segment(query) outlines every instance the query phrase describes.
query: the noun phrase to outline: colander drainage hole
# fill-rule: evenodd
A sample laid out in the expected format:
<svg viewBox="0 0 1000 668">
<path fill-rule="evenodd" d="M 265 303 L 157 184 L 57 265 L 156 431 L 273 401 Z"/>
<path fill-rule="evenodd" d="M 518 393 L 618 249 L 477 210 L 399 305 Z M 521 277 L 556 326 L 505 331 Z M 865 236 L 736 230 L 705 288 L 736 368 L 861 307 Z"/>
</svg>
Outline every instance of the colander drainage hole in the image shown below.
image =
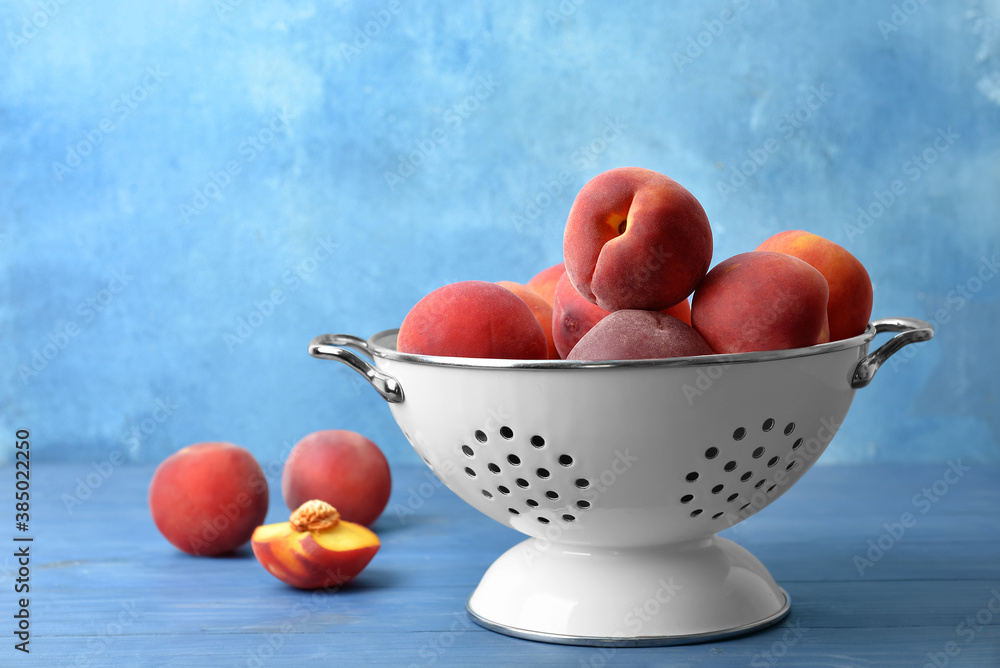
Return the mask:
<svg viewBox="0 0 1000 668">
<path fill-rule="evenodd" d="M 497 464 L 493 463 L 488 463 L 487 467 L 492 473 L 496 474 L 500 474 L 501 470 L 499 466 Z"/>
<path fill-rule="evenodd" d="M 530 507 L 533 508 L 537 507 L 539 505 L 538 502 L 532 499 L 527 499 L 525 503 Z"/>
<path fill-rule="evenodd" d="M 692 494 L 688 494 L 681 497 L 680 501 L 682 504 L 686 504 L 693 500 L 694 496 Z"/>
<path fill-rule="evenodd" d="M 713 515 L 712 518 L 714 520 L 718 519 L 724 515 L 724 512 L 720 511 Z"/>
<path fill-rule="evenodd" d="M 544 468 L 540 468 L 535 471 L 537 476 L 542 479 L 546 479 L 550 477 L 550 472 Z"/>
<path fill-rule="evenodd" d="M 482 430 L 478 430 L 475 432 L 475 436 L 478 441 L 484 443 L 487 441 L 487 436 Z"/>
<path fill-rule="evenodd" d="M 465 455 L 469 457 L 473 457 L 474 456 L 474 452 L 471 447 L 467 445 L 463 445 L 462 450 Z"/>
<path fill-rule="evenodd" d="M 776 484 L 772 484 L 771 486 L 767 488 L 766 493 L 770 493 L 775 489 L 777 485 Z"/>
<path fill-rule="evenodd" d="M 792 447 L 793 450 L 797 450 L 802 444 L 803 442 L 803 438 L 798 438 L 795 442 Z"/>
<path fill-rule="evenodd" d="M 476 477 L 476 473 L 472 468 L 468 467 L 467 466 L 464 470 L 470 477 L 474 478 Z"/>
<path fill-rule="evenodd" d="M 545 446 L 545 441 L 543 437 L 536 435 L 531 437 L 530 442 L 533 447 L 537 448 L 541 448 Z"/>
<path fill-rule="evenodd" d="M 515 481 L 518 486 L 522 488 L 527 488 L 529 485 L 528 481 L 522 478 L 517 478 Z"/>
<path fill-rule="evenodd" d="M 738 493 L 733 493 L 727 498 L 727 502 L 731 502 L 735 501 L 738 497 Z"/>
<path fill-rule="evenodd" d="M 559 496 L 557 492 L 553 491 L 547 491 L 545 494 L 546 497 L 551 500 L 558 500 Z"/>
<path fill-rule="evenodd" d="M 563 513 L 562 518 L 565 522 L 571 522 L 575 521 L 576 517 L 574 515 L 568 514 L 564 514 Z"/>
<path fill-rule="evenodd" d="M 546 524 L 550 523 L 550 520 L 544 517 L 538 517 L 537 519 L 539 523 Z"/>
<path fill-rule="evenodd" d="M 578 508 L 583 509 L 587 509 L 591 507 L 591 505 L 589 501 L 583 500 L 579 500 L 576 504 Z"/>
<path fill-rule="evenodd" d="M 789 435 L 793 432 L 795 428 L 795 423 L 793 422 L 789 422 L 784 429 L 784 435 Z"/>
<path fill-rule="evenodd" d="M 745 482 L 752 478 L 753 474 L 753 472 L 751 471 L 747 471 L 741 476 L 740 481 Z"/>
<path fill-rule="evenodd" d="M 511 465 L 516 466 L 520 465 L 521 461 L 518 456 L 511 454 L 513 455 L 508 455 L 507 460 Z"/>
<path fill-rule="evenodd" d="M 696 509 L 692 511 L 691 510 L 690 516 L 692 517 L 696 517 L 700 515 L 703 511 L 702 509 Z"/>
<path fill-rule="evenodd" d="M 768 461 L 767 466 L 769 468 L 773 467 L 778 462 L 779 458 L 780 457 L 774 456 Z"/>
<path fill-rule="evenodd" d="M 767 480 L 763 478 L 757 482 L 753 488 L 758 489 L 765 484 L 766 484 Z"/>
<path fill-rule="evenodd" d="M 738 427 L 733 433 L 733 439 L 737 441 L 742 440 L 746 436 L 747 430 L 743 427 Z"/>
<path fill-rule="evenodd" d="M 786 471 L 791 471 L 795 466 L 797 462 L 795 461 L 791 461 L 786 468 Z"/>
<path fill-rule="evenodd" d="M 505 439 L 509 440 L 513 437 L 513 433 L 512 429 L 506 426 L 502 426 L 499 431 L 500 435 Z"/>
<path fill-rule="evenodd" d="M 750 502 L 748 502 L 740 507 L 739 510 L 742 511 L 749 507 L 751 505 Z"/>
<path fill-rule="evenodd" d="M 519 511 L 514 508 L 508 508 L 509 513 L 513 515 L 519 515 L 520 513 Z"/>
<path fill-rule="evenodd" d="M 763 432 L 768 432 L 772 430 L 775 424 L 775 420 L 773 418 L 769 418 L 764 421 L 762 428 Z"/>
<path fill-rule="evenodd" d="M 700 475 L 696 472 L 691 472 L 686 475 L 686 480 L 689 482 L 694 482 L 698 480 L 699 476 Z"/>
<path fill-rule="evenodd" d="M 719 449 L 716 447 L 711 447 L 706 450 L 704 454 L 706 459 L 714 459 L 719 453 Z"/>
<path fill-rule="evenodd" d="M 484 488 L 483 490 L 481 490 L 483 495 L 488 499 L 493 499 L 493 494 Z"/>
<path fill-rule="evenodd" d="M 591 483 L 586 479 L 580 478 L 575 481 L 576 486 L 581 489 L 585 489 L 589 487 Z"/>
<path fill-rule="evenodd" d="M 758 447 L 753 451 L 752 456 L 755 460 L 759 458 L 763 455 L 765 451 L 764 447 Z"/>
<path fill-rule="evenodd" d="M 724 489 L 724 485 L 723 484 L 719 484 L 715 486 L 714 486 L 711 491 L 714 494 L 719 494 Z"/>
<path fill-rule="evenodd" d="M 730 461 L 725 464 L 724 469 L 726 472 L 730 472 L 734 470 L 737 466 L 737 463 L 734 461 Z"/>
<path fill-rule="evenodd" d="M 567 467 L 573 465 L 573 459 L 570 455 L 559 455 L 558 461 L 560 465 Z"/>
<path fill-rule="evenodd" d="M 497 488 L 500 493 L 505 495 L 509 495 L 510 493 L 510 489 L 505 486 L 502 485 Z"/>
</svg>

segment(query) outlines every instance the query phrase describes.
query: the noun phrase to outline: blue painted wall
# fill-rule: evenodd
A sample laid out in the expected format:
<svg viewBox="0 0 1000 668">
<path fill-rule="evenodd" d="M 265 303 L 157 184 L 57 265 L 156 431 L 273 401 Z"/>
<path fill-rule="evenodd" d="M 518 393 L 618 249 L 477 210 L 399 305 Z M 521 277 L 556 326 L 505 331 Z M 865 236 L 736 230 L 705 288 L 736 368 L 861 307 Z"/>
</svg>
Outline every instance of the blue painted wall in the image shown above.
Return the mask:
<svg viewBox="0 0 1000 668">
<path fill-rule="evenodd" d="M 37 458 L 100 462 L 118 450 L 130 460 L 154 462 L 190 442 L 213 439 L 236 441 L 274 465 L 297 439 L 318 428 L 353 428 L 375 439 L 394 461 L 415 459 L 381 399 L 346 368 L 308 358 L 305 344 L 318 333 L 343 331 L 366 335 L 398 324 L 413 302 L 445 282 L 471 278 L 521 281 L 561 259 L 561 228 L 575 192 L 592 176 L 614 166 L 638 165 L 660 170 L 685 184 L 702 202 L 715 228 L 715 263 L 785 228 L 806 228 L 845 245 L 867 265 L 876 286 L 874 316 L 907 315 L 935 321 L 938 336 L 864 390 L 823 461 L 930 460 L 1000 461 L 997 364 L 1000 159 L 1000 11 L 994 1 L 785 3 L 745 0 L 694 3 L 586 2 L 490 3 L 374 2 L 254 3 L 237 0 L 159 3 L 28 0 L 0 3 L 0 330 L 2 338 L 1 434 L 29 428 Z"/>
</svg>

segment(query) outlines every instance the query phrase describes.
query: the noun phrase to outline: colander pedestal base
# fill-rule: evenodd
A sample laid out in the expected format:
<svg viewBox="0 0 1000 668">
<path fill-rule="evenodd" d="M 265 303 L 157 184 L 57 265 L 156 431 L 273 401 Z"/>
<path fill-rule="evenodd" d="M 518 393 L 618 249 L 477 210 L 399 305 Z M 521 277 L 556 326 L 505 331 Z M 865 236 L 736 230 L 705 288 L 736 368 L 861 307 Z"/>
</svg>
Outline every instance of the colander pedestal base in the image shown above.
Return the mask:
<svg viewBox="0 0 1000 668">
<path fill-rule="evenodd" d="M 601 646 L 654 646 L 703 642 L 753 632 L 781 621 L 790 612 L 787 593 L 778 587 L 764 566 L 748 550 L 727 539 L 713 536 L 678 544 L 637 548 L 612 548 L 560 544 L 533 538 L 517 544 L 493 563 L 468 601 L 467 608 L 474 621 L 487 628 L 511 636 L 553 643 Z"/>
</svg>

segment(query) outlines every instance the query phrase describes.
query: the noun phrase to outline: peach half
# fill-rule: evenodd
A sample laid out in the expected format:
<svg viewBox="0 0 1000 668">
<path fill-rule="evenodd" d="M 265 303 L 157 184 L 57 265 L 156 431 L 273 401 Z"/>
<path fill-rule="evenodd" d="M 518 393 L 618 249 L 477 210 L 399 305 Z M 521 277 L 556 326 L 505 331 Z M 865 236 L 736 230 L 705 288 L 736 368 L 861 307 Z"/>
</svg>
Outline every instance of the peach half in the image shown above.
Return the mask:
<svg viewBox="0 0 1000 668">
<path fill-rule="evenodd" d="M 355 578 L 369 563 L 380 547 L 380 541 L 372 531 L 361 525 L 340 520 L 338 512 L 328 503 L 318 500 L 310 500 L 291 513 L 290 521 L 259 526 L 253 533 L 251 543 L 254 554 L 267 571 L 286 584 L 303 589 L 313 589 L 337 587 Z"/>
</svg>

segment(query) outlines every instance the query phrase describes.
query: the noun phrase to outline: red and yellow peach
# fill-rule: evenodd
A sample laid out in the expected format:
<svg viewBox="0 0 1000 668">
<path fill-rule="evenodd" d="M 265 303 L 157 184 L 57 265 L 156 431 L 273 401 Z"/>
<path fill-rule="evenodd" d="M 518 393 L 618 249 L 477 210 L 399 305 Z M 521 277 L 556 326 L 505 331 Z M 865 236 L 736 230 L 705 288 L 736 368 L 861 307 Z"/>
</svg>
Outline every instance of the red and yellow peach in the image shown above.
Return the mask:
<svg viewBox="0 0 1000 668">
<path fill-rule="evenodd" d="M 552 328 L 552 305 L 536 292 L 524 285 L 509 281 L 497 281 L 498 285 L 511 291 L 526 303 L 542 327 L 546 339 L 548 359 L 560 359 L 554 343 Z"/>
<path fill-rule="evenodd" d="M 861 262 L 848 251 L 836 243 L 815 234 L 799 230 L 789 230 L 776 234 L 765 241 L 755 250 L 779 252 L 799 258 L 817 269 L 827 281 L 830 293 L 827 310 L 829 322 L 830 340 L 838 340 L 852 337 L 865 332 L 871 314 L 873 302 L 873 291 L 870 277 Z"/>
<path fill-rule="evenodd" d="M 282 494 L 288 509 L 296 509 L 307 501 L 315 499 L 321 500 L 336 507 L 344 520 L 367 526 L 372 524 L 381 514 L 387 505 L 391 491 L 391 473 L 386 457 L 374 442 L 358 433 L 346 430 L 323 430 L 308 435 L 295 444 L 284 465 L 282 473 Z"/>
<path fill-rule="evenodd" d="M 269 498 L 267 482 L 259 464 L 250 452 L 234 444 L 221 442 L 204 442 L 185 447 L 166 458 L 156 469 L 150 485 L 148 497 L 153 520 L 158 529 L 169 542 L 182 551 L 194 555 L 216 555 L 230 552 L 250 541 L 253 530 L 265 520 Z"/>
<path fill-rule="evenodd" d="M 561 277 L 565 272 L 565 264 L 561 262 L 541 271 L 531 278 L 525 285 L 535 292 L 548 302 L 551 307 L 553 303 L 556 285 Z"/>
<path fill-rule="evenodd" d="M 563 274 L 556 286 L 552 320 L 553 339 L 560 358 L 566 358 L 577 343 L 589 332 L 591 328 L 612 313 L 588 301 L 575 289 L 567 276 Z M 690 303 L 685 299 L 675 305 L 661 312 L 674 317 L 690 326 Z"/>
<path fill-rule="evenodd" d="M 609 311 L 625 309 L 664 310 L 688 297 L 705 275 L 710 266 L 713 244 L 709 221 L 700 203 L 688 190 L 669 177 L 649 169 L 626 167 L 609 170 L 595 177 L 580 190 L 570 210 L 565 228 L 563 244 L 566 272 L 578 292 L 588 300 Z"/>
<path fill-rule="evenodd" d="M 722 262 L 712 269 L 695 291 L 691 308 L 693 326 L 717 353 L 734 353 L 788 349 L 809 346 L 829 341 L 827 306 L 829 291 L 825 278 L 819 271 L 804 261 L 786 254 L 763 251 L 754 251 L 737 255 Z"/>
<path fill-rule="evenodd" d="M 620 360 L 665 358 L 713 354 L 713 350 L 694 329 L 677 318 L 658 311 L 630 310 L 626 309 L 613 312 L 594 325 L 579 341 L 566 358 L 572 360 Z"/>
<path fill-rule="evenodd" d="M 417 303 L 404 318 L 397 337 L 397 348 L 400 352 L 427 355 L 480 358 L 519 359 L 546 359 L 548 352 L 546 336 L 537 318 L 525 302 L 509 290 L 494 283 L 482 281 L 462 281 L 446 285 L 431 292 Z"/>
</svg>

